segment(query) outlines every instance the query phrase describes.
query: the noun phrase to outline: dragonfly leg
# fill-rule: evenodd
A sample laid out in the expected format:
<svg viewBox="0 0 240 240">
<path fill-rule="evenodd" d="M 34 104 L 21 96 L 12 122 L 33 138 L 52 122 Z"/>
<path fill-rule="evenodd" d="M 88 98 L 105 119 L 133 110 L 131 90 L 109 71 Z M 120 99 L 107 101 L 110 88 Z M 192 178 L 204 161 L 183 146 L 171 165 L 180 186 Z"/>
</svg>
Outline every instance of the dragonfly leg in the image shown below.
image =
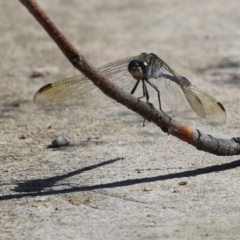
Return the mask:
<svg viewBox="0 0 240 240">
<path fill-rule="evenodd" d="M 147 88 L 145 83 L 143 79 L 142 83 L 143 91 L 143 96 L 138 98 L 141 98 L 146 97 L 146 99 L 147 101 L 145 102 L 149 103 L 149 96 Z M 143 126 L 145 126 L 145 123 L 146 119 L 144 118 L 143 122 Z"/>
<path fill-rule="evenodd" d="M 141 98 L 146 97 L 146 98 L 147 102 L 146 100 L 147 104 L 149 101 L 149 96 L 147 88 L 145 83 L 143 80 L 142 84 L 143 90 L 143 96 L 138 98 Z"/>
<path fill-rule="evenodd" d="M 135 91 L 138 86 L 139 82 L 141 81 L 139 79 L 134 86 L 131 92 L 131 94 L 134 94 Z"/>
<path fill-rule="evenodd" d="M 143 96 L 137 98 L 140 99 L 146 97 L 148 103 L 149 97 L 149 96 L 146 85 L 143 79 L 142 81 L 143 95 Z M 131 92 L 131 94 L 135 94 L 134 93 L 140 81 L 139 79 L 133 88 Z"/>
<path fill-rule="evenodd" d="M 144 119 L 143 122 L 143 126 L 144 128 L 145 124 L 146 119 Z"/>
<path fill-rule="evenodd" d="M 131 94 L 135 94 L 134 93 L 136 90 L 139 84 L 140 80 L 138 80 L 134 86 L 131 92 Z M 140 97 L 138 97 L 138 100 L 141 98 L 145 97 L 145 95 L 144 95 Z"/>
<path fill-rule="evenodd" d="M 162 111 L 161 104 L 160 96 L 160 92 L 156 86 L 156 85 L 151 82 L 147 80 L 146 81 L 147 83 L 157 91 L 159 104 L 159 110 Z"/>
</svg>

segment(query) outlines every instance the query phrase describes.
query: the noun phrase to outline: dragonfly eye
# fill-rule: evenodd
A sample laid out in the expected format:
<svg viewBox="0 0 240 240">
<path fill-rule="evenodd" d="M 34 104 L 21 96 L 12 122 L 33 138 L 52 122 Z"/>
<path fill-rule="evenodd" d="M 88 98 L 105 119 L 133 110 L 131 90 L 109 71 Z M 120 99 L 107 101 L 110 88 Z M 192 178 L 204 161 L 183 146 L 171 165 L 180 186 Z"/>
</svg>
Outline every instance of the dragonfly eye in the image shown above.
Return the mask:
<svg viewBox="0 0 240 240">
<path fill-rule="evenodd" d="M 146 61 L 138 60 L 133 60 L 129 62 L 128 69 L 129 73 L 133 76 L 132 77 L 138 80 L 142 80 L 146 78 L 148 73 L 148 63 Z"/>
</svg>

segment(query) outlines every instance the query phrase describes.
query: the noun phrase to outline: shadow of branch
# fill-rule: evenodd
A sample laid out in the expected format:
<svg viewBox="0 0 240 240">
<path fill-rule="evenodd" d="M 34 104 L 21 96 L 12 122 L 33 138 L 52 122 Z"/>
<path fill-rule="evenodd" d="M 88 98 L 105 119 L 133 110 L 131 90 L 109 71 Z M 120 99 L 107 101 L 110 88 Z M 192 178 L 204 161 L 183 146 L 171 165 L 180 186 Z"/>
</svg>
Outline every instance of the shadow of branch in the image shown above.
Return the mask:
<svg viewBox="0 0 240 240">
<path fill-rule="evenodd" d="M 89 186 L 84 186 L 74 187 L 66 189 L 56 190 L 48 190 L 44 191 L 44 189 L 53 187 L 56 183 L 56 182 L 70 177 L 76 175 L 83 173 L 83 172 L 92 170 L 101 166 L 108 165 L 124 158 L 116 158 L 97 164 L 87 167 L 62 175 L 44 179 L 37 179 L 24 182 L 18 184 L 14 191 L 19 192 L 25 192 L 23 193 L 0 196 L 0 201 L 20 198 L 27 197 L 43 196 L 59 194 L 70 193 L 75 192 L 90 191 L 100 189 L 123 187 L 144 183 L 168 180 L 177 178 L 192 177 L 215 172 L 220 172 L 228 170 L 233 169 L 240 166 L 240 159 L 227 163 L 191 170 L 181 172 L 177 173 L 173 173 L 152 177 L 132 179 L 125 180 L 108 183 L 102 183 Z"/>
<path fill-rule="evenodd" d="M 108 165 L 120 160 L 122 160 L 125 158 L 117 158 L 109 160 L 103 162 L 86 167 L 70 172 L 66 174 L 56 176 L 44 179 L 39 179 L 29 180 L 25 182 L 18 183 L 17 187 L 14 188 L 14 191 L 19 192 L 40 192 L 47 188 L 50 188 L 56 185 L 57 182 L 62 180 L 65 179 L 69 178 L 73 176 L 78 175 L 84 172 L 93 170 L 94 169 L 103 166 Z"/>
</svg>

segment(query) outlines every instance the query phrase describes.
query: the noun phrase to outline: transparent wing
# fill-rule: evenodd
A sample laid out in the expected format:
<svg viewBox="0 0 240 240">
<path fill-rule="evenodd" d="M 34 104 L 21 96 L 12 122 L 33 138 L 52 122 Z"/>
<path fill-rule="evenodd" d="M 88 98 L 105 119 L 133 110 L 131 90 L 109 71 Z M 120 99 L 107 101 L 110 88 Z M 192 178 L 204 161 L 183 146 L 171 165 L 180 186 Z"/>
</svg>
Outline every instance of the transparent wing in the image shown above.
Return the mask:
<svg viewBox="0 0 240 240">
<path fill-rule="evenodd" d="M 118 103 L 108 97 L 99 89 L 87 78 L 83 75 L 79 75 L 77 76 L 58 81 L 57 82 L 48 84 L 43 87 L 35 94 L 34 98 L 34 102 L 41 104 L 46 104 L 50 105 L 54 104 L 66 106 L 74 106 L 86 108 L 100 108 L 112 106 Z M 128 72 L 128 65 L 130 61 L 137 58 L 138 56 L 121 59 L 98 68 L 99 72 L 100 71 L 114 83 L 125 91 L 130 92 L 136 82 Z"/>
<path fill-rule="evenodd" d="M 160 93 L 160 97 L 169 107 L 172 110 L 185 118 L 193 119 L 206 124 L 210 124 L 221 125 L 225 123 L 226 119 L 226 113 L 224 108 L 221 103 L 203 91 L 192 85 L 190 81 L 184 77 L 178 75 L 161 59 L 156 55 L 152 53 L 148 54 L 142 53 L 139 58 L 145 60 L 149 62 L 150 68 L 149 81 L 156 85 Z"/>
<path fill-rule="evenodd" d="M 226 121 L 226 112 L 222 104 L 215 99 L 211 96 L 206 93 L 193 85 L 188 86 L 190 87 L 184 89 L 185 94 L 188 100 L 188 96 L 189 94 L 197 96 L 199 99 L 200 100 L 205 112 L 205 116 L 201 116 L 204 122 L 206 122 L 210 124 L 214 124 L 221 125 L 225 123 Z M 194 107 L 198 105 L 196 103 L 193 108 L 195 111 L 195 108 Z M 192 101 L 193 104 L 195 104 L 195 101 Z"/>
<path fill-rule="evenodd" d="M 185 118 L 192 119 L 205 124 L 210 124 L 221 125 L 225 123 L 226 119 L 226 113 L 224 108 L 221 103 L 203 91 L 199 89 L 190 83 L 186 78 L 176 75 L 174 71 L 169 72 L 169 69 L 165 68 L 163 64 L 162 71 L 162 75 L 163 77 L 151 80 L 157 86 L 160 91 L 160 96 L 163 101 L 169 106 L 169 108 L 179 115 Z"/>
</svg>

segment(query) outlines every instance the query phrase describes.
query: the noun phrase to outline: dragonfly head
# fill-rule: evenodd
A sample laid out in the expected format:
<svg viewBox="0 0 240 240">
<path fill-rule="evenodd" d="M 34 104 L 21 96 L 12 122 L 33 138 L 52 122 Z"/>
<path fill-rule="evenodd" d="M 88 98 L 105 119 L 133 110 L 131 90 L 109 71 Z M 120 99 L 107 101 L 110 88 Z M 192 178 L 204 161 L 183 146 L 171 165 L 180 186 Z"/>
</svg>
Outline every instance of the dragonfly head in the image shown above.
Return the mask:
<svg viewBox="0 0 240 240">
<path fill-rule="evenodd" d="M 146 61 L 140 60 L 132 60 L 129 62 L 128 69 L 129 73 L 133 76 L 132 77 L 136 79 L 137 80 L 143 80 L 147 78 L 148 74 L 148 63 Z"/>
</svg>

